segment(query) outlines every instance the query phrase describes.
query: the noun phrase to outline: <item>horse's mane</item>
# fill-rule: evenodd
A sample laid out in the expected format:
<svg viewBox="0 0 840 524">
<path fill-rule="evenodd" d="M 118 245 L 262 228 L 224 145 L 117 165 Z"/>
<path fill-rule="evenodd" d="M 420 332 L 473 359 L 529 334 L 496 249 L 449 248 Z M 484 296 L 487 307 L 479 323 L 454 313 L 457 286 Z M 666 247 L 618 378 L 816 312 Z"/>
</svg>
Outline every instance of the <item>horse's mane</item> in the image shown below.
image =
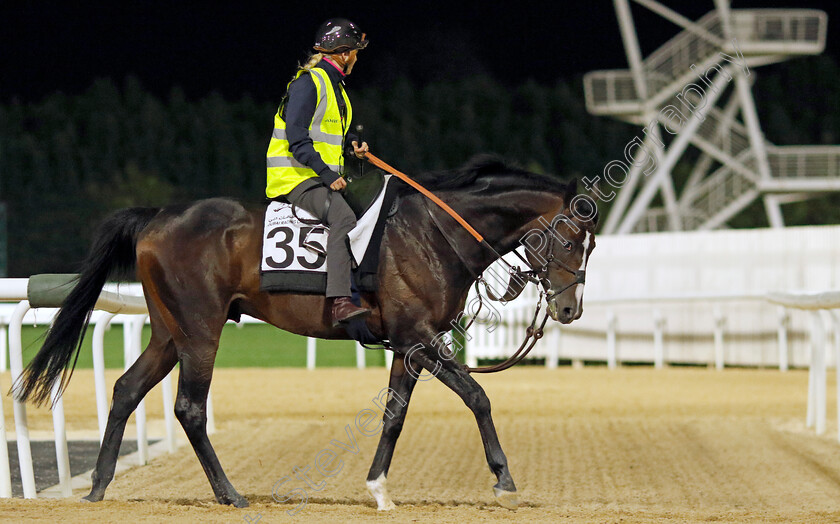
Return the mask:
<svg viewBox="0 0 840 524">
<path fill-rule="evenodd" d="M 473 157 L 463 166 L 454 170 L 433 171 L 412 175 L 412 179 L 430 190 L 449 190 L 466 188 L 476 183 L 479 179 L 514 175 L 515 185 L 532 188 L 536 190 L 545 190 L 555 192 L 565 192 L 569 186 L 562 180 L 554 176 L 534 173 L 526 170 L 495 155 L 484 154 Z M 406 184 L 401 192 L 408 192 L 412 190 Z M 575 184 L 576 180 L 571 180 L 570 184 Z"/>
<path fill-rule="evenodd" d="M 501 191 L 528 189 L 563 194 L 567 202 L 577 193 L 577 178 L 565 181 L 555 176 L 530 172 L 495 155 L 484 154 L 473 157 L 463 166 L 455 170 L 425 172 L 411 178 L 426 188 L 433 191 L 467 189 L 476 185 L 483 180 L 495 182 L 495 187 Z M 396 180 L 400 185 L 399 194 L 409 194 L 416 191 L 403 182 Z M 584 200 L 582 204 L 581 212 L 589 214 L 590 204 Z M 592 223 L 598 223 L 597 206 L 593 211 Z"/>
</svg>

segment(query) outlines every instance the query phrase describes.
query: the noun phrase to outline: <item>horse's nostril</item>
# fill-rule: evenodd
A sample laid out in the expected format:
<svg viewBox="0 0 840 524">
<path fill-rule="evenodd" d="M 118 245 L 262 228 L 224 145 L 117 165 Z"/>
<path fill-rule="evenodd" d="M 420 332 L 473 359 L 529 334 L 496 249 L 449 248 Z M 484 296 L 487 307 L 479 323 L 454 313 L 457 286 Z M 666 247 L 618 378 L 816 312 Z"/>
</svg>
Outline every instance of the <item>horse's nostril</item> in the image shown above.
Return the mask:
<svg viewBox="0 0 840 524">
<path fill-rule="evenodd" d="M 562 312 L 565 317 L 571 317 L 572 315 L 572 308 L 570 307 L 567 307 L 563 308 Z"/>
</svg>

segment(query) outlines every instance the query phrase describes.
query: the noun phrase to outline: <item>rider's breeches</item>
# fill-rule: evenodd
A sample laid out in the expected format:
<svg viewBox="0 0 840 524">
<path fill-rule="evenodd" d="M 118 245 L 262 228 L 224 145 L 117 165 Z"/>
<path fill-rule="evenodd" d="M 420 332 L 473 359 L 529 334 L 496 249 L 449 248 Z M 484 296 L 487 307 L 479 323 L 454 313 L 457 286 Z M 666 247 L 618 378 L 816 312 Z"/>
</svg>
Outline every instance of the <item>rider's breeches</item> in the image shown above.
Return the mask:
<svg viewBox="0 0 840 524">
<path fill-rule="evenodd" d="M 326 297 L 351 296 L 351 258 L 347 236 L 350 230 L 354 228 L 356 224 L 355 215 L 340 193 L 333 191 L 321 184 L 308 190 L 303 182 L 285 197 L 289 202 L 323 220 L 330 228 L 327 246 L 327 276 Z M 328 210 L 326 204 L 329 197 L 330 203 Z"/>
</svg>

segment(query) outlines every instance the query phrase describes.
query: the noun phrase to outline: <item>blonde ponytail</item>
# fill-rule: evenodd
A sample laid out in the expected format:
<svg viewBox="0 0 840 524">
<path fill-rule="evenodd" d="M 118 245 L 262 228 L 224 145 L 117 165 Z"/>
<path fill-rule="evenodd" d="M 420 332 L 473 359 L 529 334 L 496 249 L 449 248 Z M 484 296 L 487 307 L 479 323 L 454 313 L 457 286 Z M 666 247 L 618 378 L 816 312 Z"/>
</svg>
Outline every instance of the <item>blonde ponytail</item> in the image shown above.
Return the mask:
<svg viewBox="0 0 840 524">
<path fill-rule="evenodd" d="M 323 53 L 313 53 L 309 58 L 307 62 L 303 65 L 298 68 L 306 71 L 310 70 L 316 65 L 318 64 L 323 57 Z"/>
</svg>

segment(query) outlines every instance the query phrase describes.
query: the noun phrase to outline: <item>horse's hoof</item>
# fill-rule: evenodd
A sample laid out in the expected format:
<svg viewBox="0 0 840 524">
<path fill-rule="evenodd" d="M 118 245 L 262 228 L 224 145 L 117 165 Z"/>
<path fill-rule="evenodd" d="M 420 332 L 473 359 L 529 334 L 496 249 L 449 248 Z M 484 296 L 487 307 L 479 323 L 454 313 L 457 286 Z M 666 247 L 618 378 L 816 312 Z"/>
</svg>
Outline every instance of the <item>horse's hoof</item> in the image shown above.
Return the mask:
<svg viewBox="0 0 840 524">
<path fill-rule="evenodd" d="M 220 504 L 231 505 L 237 508 L 244 508 L 249 507 L 249 503 L 247 499 L 239 494 L 235 494 L 235 496 L 229 497 L 220 497 L 217 499 Z"/>
<path fill-rule="evenodd" d="M 90 494 L 80 499 L 80 502 L 85 503 L 98 502 L 100 501 L 104 498 L 100 496 L 96 496 L 92 494 Z"/>
<path fill-rule="evenodd" d="M 387 502 L 380 504 L 378 504 L 377 510 L 380 511 L 390 511 L 396 509 L 396 507 L 393 501 L 388 500 Z"/>
<path fill-rule="evenodd" d="M 513 491 L 513 492 L 504 490 L 494 487 L 494 494 L 498 503 L 503 507 L 510 510 L 516 510 L 519 504 L 519 500 L 517 492 Z"/>
<path fill-rule="evenodd" d="M 366 482 L 367 488 L 376 501 L 378 511 L 389 511 L 395 509 L 396 507 L 388 494 L 386 486 L 386 478 L 383 472 L 376 480 Z"/>
</svg>

